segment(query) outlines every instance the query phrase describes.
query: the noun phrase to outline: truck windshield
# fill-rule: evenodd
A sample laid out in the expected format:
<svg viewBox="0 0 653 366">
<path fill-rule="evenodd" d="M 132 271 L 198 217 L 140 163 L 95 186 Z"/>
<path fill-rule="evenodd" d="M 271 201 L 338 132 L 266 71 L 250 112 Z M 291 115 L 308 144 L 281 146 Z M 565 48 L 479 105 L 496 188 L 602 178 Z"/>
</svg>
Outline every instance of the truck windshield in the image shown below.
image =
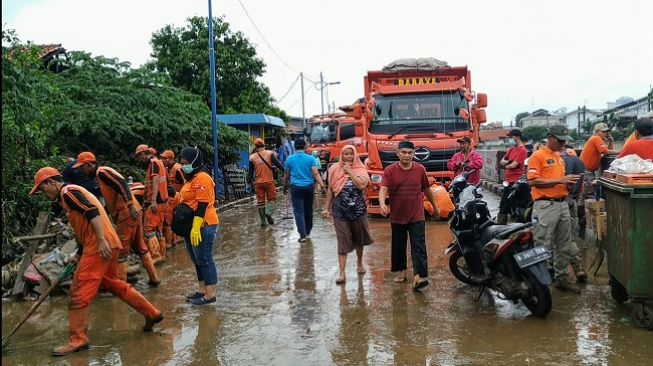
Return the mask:
<svg viewBox="0 0 653 366">
<path fill-rule="evenodd" d="M 392 134 L 401 129 L 407 133 L 414 133 L 440 131 L 446 133 L 471 129 L 470 122 L 462 119 L 456 112 L 461 108 L 469 109 L 468 102 L 457 92 L 451 93 L 429 94 L 419 94 L 388 96 L 375 95 L 375 105 L 372 112 L 373 114 L 369 132 L 379 134 Z"/>
<path fill-rule="evenodd" d="M 336 142 L 337 122 L 326 122 L 324 123 L 317 123 L 309 124 L 310 131 L 309 138 L 309 142 L 313 144 L 317 144 L 332 143 Z"/>
</svg>

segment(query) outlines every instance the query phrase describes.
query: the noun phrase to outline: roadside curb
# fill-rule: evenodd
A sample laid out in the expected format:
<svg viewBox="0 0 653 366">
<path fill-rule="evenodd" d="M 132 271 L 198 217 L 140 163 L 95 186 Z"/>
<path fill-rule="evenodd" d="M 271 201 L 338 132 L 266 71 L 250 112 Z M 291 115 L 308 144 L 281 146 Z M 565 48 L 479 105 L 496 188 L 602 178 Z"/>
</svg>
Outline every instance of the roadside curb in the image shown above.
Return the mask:
<svg viewBox="0 0 653 366">
<path fill-rule="evenodd" d="M 217 207 L 217 212 L 220 213 L 245 205 L 249 204 L 253 204 L 256 200 L 256 197 L 253 193 L 253 195 L 234 201 L 218 206 Z M 282 187 L 277 187 L 276 189 L 277 193 L 281 192 L 282 191 Z"/>
<path fill-rule="evenodd" d="M 481 186 L 486 190 L 500 196 L 502 193 L 504 188 L 502 184 L 495 182 L 490 181 L 483 179 L 481 179 Z"/>
</svg>

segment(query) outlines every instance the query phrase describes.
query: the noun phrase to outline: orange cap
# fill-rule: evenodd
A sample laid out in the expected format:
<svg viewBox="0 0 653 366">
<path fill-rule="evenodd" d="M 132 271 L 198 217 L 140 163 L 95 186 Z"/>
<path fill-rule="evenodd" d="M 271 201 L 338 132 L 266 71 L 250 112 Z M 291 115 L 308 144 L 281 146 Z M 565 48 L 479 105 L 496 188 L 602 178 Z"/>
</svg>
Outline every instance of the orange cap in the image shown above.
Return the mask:
<svg viewBox="0 0 653 366">
<path fill-rule="evenodd" d="M 265 145 L 264 140 L 260 138 L 256 138 L 254 141 L 254 145 L 257 146 L 263 146 Z"/>
<path fill-rule="evenodd" d="M 134 182 L 130 188 L 130 189 L 134 195 L 140 196 L 144 195 L 144 193 L 145 187 L 143 183 L 139 182 Z"/>
<path fill-rule="evenodd" d="M 148 145 L 144 144 L 140 144 L 142 145 L 138 145 L 135 151 L 134 155 L 138 155 L 140 153 L 144 152 L 149 151 L 149 149 Z"/>
<path fill-rule="evenodd" d="M 164 150 L 160 155 L 160 157 L 164 158 L 173 159 L 175 158 L 175 155 L 173 151 L 171 150 Z"/>
<path fill-rule="evenodd" d="M 50 167 L 46 167 L 39 169 L 36 173 L 34 177 L 34 185 L 28 195 L 34 195 L 38 189 L 41 184 L 46 180 L 50 178 L 61 176 L 57 169 Z"/>
<path fill-rule="evenodd" d="M 149 151 L 152 155 L 156 155 L 157 152 L 156 149 L 155 150 L 152 146 L 151 148 L 150 146 Z"/>
<path fill-rule="evenodd" d="M 87 163 L 94 163 L 96 162 L 96 158 L 94 154 L 90 152 L 83 152 L 79 154 L 77 158 L 77 162 L 71 167 L 76 168 L 77 168 Z"/>
</svg>

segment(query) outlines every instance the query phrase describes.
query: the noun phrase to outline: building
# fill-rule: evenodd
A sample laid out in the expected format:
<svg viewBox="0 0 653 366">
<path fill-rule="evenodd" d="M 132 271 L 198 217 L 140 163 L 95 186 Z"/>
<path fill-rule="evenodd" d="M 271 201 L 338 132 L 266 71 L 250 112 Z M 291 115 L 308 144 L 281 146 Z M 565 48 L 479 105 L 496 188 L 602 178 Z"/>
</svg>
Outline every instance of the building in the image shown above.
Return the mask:
<svg viewBox="0 0 653 366">
<path fill-rule="evenodd" d="M 555 115 L 551 113 L 544 109 L 538 109 L 528 116 L 521 119 L 521 123 L 523 128 L 534 126 L 548 126 L 563 123 L 563 120 L 560 115 Z"/>
<path fill-rule="evenodd" d="M 585 108 L 586 107 L 578 107 L 578 110 L 573 110 L 560 116 L 566 125 L 570 130 L 575 130 L 578 132 L 582 131 L 584 121 L 589 121 L 594 119 L 598 116 L 602 114 L 602 110 Z"/>
<path fill-rule="evenodd" d="M 285 129 L 286 125 L 283 120 L 277 117 L 261 114 L 219 114 L 217 117 L 218 121 L 242 131 L 247 132 L 250 137 L 250 145 L 247 150 L 239 151 L 241 159 L 238 165 L 242 168 L 247 168 L 249 165 L 249 154 L 253 147 L 253 141 L 257 138 L 266 138 L 266 131 L 268 134 L 272 128 L 280 128 Z"/>
<path fill-rule="evenodd" d="M 653 98 L 653 92 L 651 92 L 646 96 L 636 99 L 624 97 L 619 98 L 616 102 L 607 104 L 615 107 L 607 109 L 598 115 L 593 119 L 589 120 L 593 123 L 602 122 L 606 119 L 610 120 L 611 118 L 615 118 L 626 121 L 633 121 L 644 116 L 652 110 Z"/>
</svg>

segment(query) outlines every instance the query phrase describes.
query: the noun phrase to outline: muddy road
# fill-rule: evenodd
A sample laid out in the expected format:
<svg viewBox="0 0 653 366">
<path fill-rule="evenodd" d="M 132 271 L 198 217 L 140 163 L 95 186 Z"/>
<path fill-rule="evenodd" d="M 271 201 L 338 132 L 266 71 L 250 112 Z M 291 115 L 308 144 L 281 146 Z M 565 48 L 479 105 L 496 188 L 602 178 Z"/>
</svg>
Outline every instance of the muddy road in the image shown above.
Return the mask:
<svg viewBox="0 0 653 366">
<path fill-rule="evenodd" d="M 338 270 L 335 236 L 331 223 L 317 217 L 310 241 L 299 244 L 293 220 L 283 220 L 283 204 L 279 204 L 274 227 L 260 228 L 254 207 L 244 207 L 221 214 L 221 226 L 215 253 L 219 274 L 218 301 L 214 306 L 194 307 L 184 302 L 184 295 L 195 290 L 195 275 L 184 249 L 180 245 L 168 251 L 169 262 L 157 268 L 164 282 L 158 289 L 149 289 L 140 282 L 134 285 L 163 311 L 166 317 L 151 335 L 139 331 L 144 319 L 125 304 L 109 295 L 100 295 L 91 306 L 91 349 L 63 358 L 51 358 L 49 350 L 67 338 L 67 297 L 59 296 L 47 300 L 15 337 L 10 352 L 3 354 L 2 363 L 8 365 L 397 365 L 645 365 L 653 358 L 653 333 L 638 329 L 631 323 L 629 306 L 616 304 L 610 297 L 604 266 L 597 277 L 592 276 L 580 295 L 568 294 L 552 289 L 553 310 L 546 320 L 532 317 L 523 305 L 502 301 L 488 291 L 476 302 L 478 290 L 459 283 L 450 273 L 443 252 L 451 238 L 446 222 L 431 222 L 426 225 L 431 285 L 421 293 L 414 293 L 409 284 L 394 284 L 390 272 L 390 229 L 388 220 L 372 219 L 370 224 L 377 243 L 366 248 L 364 263 L 368 272 L 363 277 L 356 274 L 355 253 L 349 255 L 346 284 L 335 285 Z M 32 303 L 2 302 L 2 331 L 7 332 L 27 310 Z M 592 262 L 594 250 L 589 248 L 587 262 Z"/>
</svg>

